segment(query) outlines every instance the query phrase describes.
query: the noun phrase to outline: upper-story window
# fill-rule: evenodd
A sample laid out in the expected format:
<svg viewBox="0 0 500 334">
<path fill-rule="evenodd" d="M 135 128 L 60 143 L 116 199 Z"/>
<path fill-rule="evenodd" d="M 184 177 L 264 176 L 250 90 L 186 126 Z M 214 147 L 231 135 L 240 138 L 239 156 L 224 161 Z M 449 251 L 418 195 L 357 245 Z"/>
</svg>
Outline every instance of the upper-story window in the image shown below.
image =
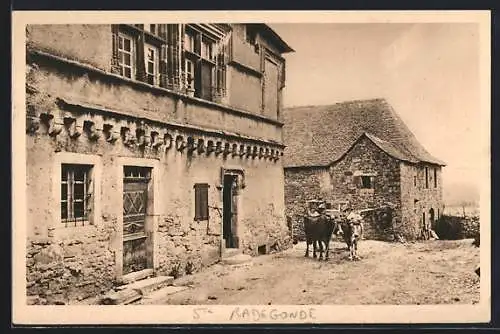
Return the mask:
<svg viewBox="0 0 500 334">
<path fill-rule="evenodd" d="M 184 42 L 184 55 L 185 59 L 184 66 L 186 84 L 186 88 L 194 90 L 194 96 L 208 100 L 212 100 L 214 95 L 216 74 L 215 46 L 217 42 L 215 37 L 203 31 L 195 29 L 188 24 L 185 29 Z"/>
<path fill-rule="evenodd" d="M 146 68 L 145 66 L 146 72 L 146 82 L 152 85 L 157 85 L 159 76 L 158 66 L 159 62 L 159 52 L 158 48 L 154 46 L 149 44 L 145 44 L 145 56 Z"/>
<path fill-rule="evenodd" d="M 191 89 L 195 89 L 194 86 L 194 69 L 195 65 L 193 61 L 189 59 L 185 59 L 185 66 L 186 78 L 186 82 L 187 88 Z"/>
<path fill-rule="evenodd" d="M 191 31 L 186 31 L 184 37 L 184 49 L 187 51 L 195 53 L 195 38 L 194 33 L 190 32 Z"/>
<path fill-rule="evenodd" d="M 153 34 L 157 34 L 158 32 L 158 25 L 156 24 L 145 24 L 144 26 L 144 30 Z"/>
<path fill-rule="evenodd" d="M 152 85 L 189 93 L 194 92 L 194 96 L 208 100 L 225 97 L 226 93 L 226 72 L 231 31 L 226 25 L 218 25 L 214 24 L 209 26 L 196 24 L 120 24 L 111 26 L 113 34 L 113 47 L 112 72 L 128 79 L 140 81 Z M 179 52 L 169 52 L 176 49 L 180 48 Z"/>
<path fill-rule="evenodd" d="M 247 25 L 245 31 L 245 38 L 246 42 L 252 45 L 255 45 L 256 43 L 256 36 L 257 34 L 255 28 L 249 25 Z"/>
<path fill-rule="evenodd" d="M 213 45 L 214 45 L 213 41 L 210 40 L 205 38 L 205 39 L 202 40 L 201 49 L 201 56 L 204 60 L 205 59 L 213 61 L 214 60 Z"/>
<path fill-rule="evenodd" d="M 118 37 L 118 50 L 119 56 L 120 74 L 125 77 L 131 79 L 135 77 L 135 65 L 134 67 L 135 59 L 135 41 L 133 37 L 122 33 L 120 33 Z"/>
<path fill-rule="evenodd" d="M 159 79 L 160 73 L 159 69 L 160 59 L 160 51 L 165 43 L 158 35 L 159 29 L 159 25 L 120 25 L 117 40 L 117 54 L 119 70 L 119 74 L 126 78 L 142 81 L 152 85 L 159 85 Z"/>
</svg>

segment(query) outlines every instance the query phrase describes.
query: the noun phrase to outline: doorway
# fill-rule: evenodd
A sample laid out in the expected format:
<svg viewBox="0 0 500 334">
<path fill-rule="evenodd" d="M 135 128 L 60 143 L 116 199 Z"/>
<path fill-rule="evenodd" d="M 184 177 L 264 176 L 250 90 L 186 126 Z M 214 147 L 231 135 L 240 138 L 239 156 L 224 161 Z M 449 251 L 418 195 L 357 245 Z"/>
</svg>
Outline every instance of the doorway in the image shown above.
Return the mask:
<svg viewBox="0 0 500 334">
<path fill-rule="evenodd" d="M 431 229 L 435 229 L 436 226 L 435 213 L 433 208 L 432 207 L 429 211 L 429 221 L 430 227 Z"/>
<path fill-rule="evenodd" d="M 146 221 L 148 213 L 148 203 L 149 201 L 148 190 L 151 178 L 151 168 L 131 166 L 124 166 L 123 189 L 123 275 L 149 268 L 152 264 L 147 231 L 146 225 Z"/>
<path fill-rule="evenodd" d="M 223 236 L 225 248 L 239 248 L 239 242 L 237 234 L 237 207 L 238 209 L 237 200 L 237 176 L 235 175 L 225 174 L 223 182 Z"/>
</svg>

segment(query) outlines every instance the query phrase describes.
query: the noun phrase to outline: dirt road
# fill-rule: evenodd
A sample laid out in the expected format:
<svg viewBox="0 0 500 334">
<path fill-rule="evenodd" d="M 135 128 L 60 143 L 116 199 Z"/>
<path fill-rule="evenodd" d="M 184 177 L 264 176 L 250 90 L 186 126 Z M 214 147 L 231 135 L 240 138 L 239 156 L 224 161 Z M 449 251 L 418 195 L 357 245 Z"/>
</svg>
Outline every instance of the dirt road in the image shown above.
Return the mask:
<svg viewBox="0 0 500 334">
<path fill-rule="evenodd" d="M 302 243 L 282 253 L 261 256 L 254 258 L 251 265 L 235 267 L 218 264 L 200 273 L 178 279 L 175 285 L 189 285 L 190 289 L 168 296 L 161 304 L 339 304 L 408 304 L 477 303 L 479 299 L 479 278 L 474 272 L 479 263 L 479 248 L 472 247 L 472 240 L 446 241 L 430 241 L 421 243 L 399 244 L 365 240 L 361 242 L 359 253 L 361 260 L 352 262 L 348 260 L 344 244 L 334 241 L 331 245 L 331 259 L 327 262 L 320 262 L 311 258 L 304 258 L 305 245 Z"/>
</svg>

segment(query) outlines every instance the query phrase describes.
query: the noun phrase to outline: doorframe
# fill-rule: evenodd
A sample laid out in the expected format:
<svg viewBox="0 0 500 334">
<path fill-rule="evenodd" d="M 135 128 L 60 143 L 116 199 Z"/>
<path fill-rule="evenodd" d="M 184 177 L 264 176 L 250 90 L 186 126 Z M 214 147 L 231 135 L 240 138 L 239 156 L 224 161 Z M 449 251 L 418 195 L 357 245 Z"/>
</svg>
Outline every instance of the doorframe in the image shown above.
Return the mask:
<svg viewBox="0 0 500 334">
<path fill-rule="evenodd" d="M 237 207 L 237 218 L 235 223 L 237 227 L 236 235 L 239 239 L 238 244 L 238 248 L 233 249 L 237 249 L 241 248 L 241 241 L 240 237 L 241 233 L 241 225 L 240 225 L 242 214 L 242 190 L 246 188 L 245 179 L 245 173 L 244 169 L 240 168 L 229 168 L 221 167 L 220 182 L 220 186 L 218 187 L 220 190 L 220 199 L 222 211 L 223 215 L 222 214 L 221 231 L 221 237 L 220 241 L 222 254 L 226 248 L 225 246 L 224 233 L 224 179 L 226 175 L 230 175 L 235 177 L 236 182 L 237 186 L 236 188 L 237 194 L 236 193 L 237 199 L 236 203 Z"/>
<path fill-rule="evenodd" d="M 131 166 L 151 168 L 151 176 L 150 183 L 148 187 L 148 209 L 149 213 L 146 217 L 146 231 L 152 231 L 152 237 L 146 240 L 152 247 L 152 258 L 151 260 L 153 272 L 158 268 L 158 236 L 159 196 L 159 178 L 160 164 L 159 160 L 155 159 L 120 157 L 115 160 L 117 160 L 117 167 L 116 171 L 117 183 L 117 208 L 118 212 L 117 217 L 117 225 L 115 249 L 115 274 L 118 280 L 123 277 L 123 193 L 124 187 L 123 178 L 125 166 Z M 152 205 L 151 209 L 149 209 L 149 205 Z"/>
</svg>

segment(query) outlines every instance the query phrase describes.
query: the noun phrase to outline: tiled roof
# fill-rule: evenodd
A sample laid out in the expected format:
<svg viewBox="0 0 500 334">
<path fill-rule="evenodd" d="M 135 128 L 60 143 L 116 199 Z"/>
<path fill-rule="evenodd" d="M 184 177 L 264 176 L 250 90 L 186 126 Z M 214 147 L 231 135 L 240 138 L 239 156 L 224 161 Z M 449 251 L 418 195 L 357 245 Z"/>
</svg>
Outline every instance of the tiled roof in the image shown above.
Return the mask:
<svg viewBox="0 0 500 334">
<path fill-rule="evenodd" d="M 380 148 L 387 153 L 397 159 L 414 163 L 425 162 L 445 166 L 442 161 L 432 156 L 420 143 L 385 99 L 349 101 L 325 106 L 309 106 L 289 108 L 284 110 L 284 142 L 287 146 L 284 151 L 284 167 L 327 166 L 341 158 L 361 136 L 365 135 Z"/>
</svg>

